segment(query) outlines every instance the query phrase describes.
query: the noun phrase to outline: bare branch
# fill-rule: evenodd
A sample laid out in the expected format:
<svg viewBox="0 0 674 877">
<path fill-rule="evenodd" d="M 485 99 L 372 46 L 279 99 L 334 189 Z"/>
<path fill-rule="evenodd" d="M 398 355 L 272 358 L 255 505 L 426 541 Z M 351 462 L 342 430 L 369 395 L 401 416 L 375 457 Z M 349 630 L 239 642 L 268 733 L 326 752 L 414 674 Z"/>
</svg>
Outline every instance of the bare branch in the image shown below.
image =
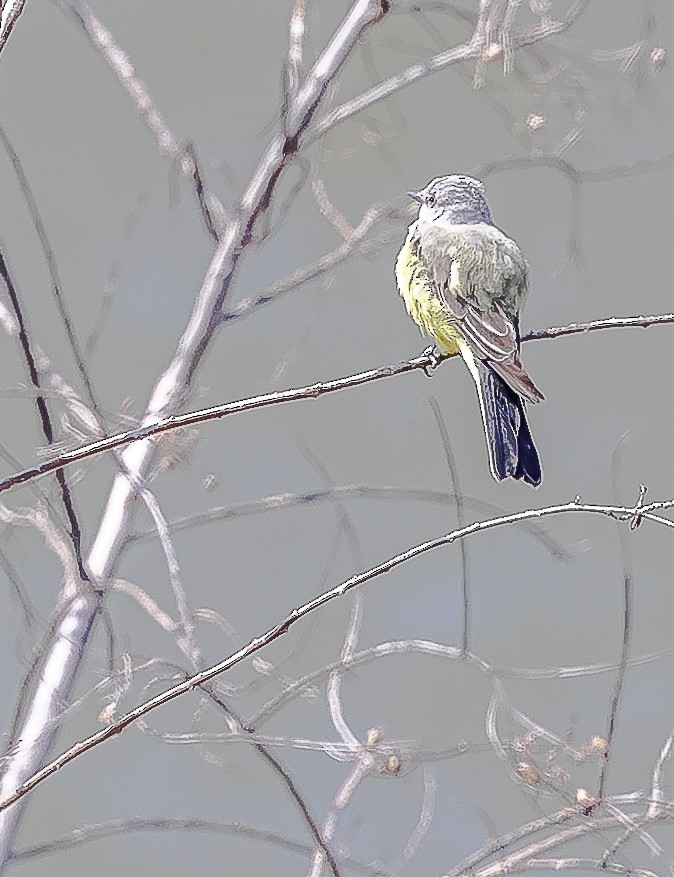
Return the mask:
<svg viewBox="0 0 674 877">
<path fill-rule="evenodd" d="M 1 11 L 0 20 L 0 52 L 3 50 L 17 21 L 24 9 L 26 0 L 6 0 L 0 6 Z"/>
<path fill-rule="evenodd" d="M 228 218 L 220 199 L 204 185 L 193 147 L 178 140 L 156 106 L 145 83 L 139 78 L 129 57 L 117 43 L 113 35 L 97 17 L 89 5 L 83 0 L 56 0 L 58 6 L 69 12 L 86 34 L 93 46 L 106 61 L 131 100 L 138 113 L 145 122 L 155 137 L 160 151 L 174 162 L 180 173 L 193 184 L 207 230 L 216 241 L 220 238 L 228 224 Z"/>
<path fill-rule="evenodd" d="M 349 667 L 354 668 L 389 655 L 397 655 L 415 653 L 454 660 L 466 660 L 480 672 L 490 677 L 532 679 L 556 679 L 575 678 L 607 672 L 614 672 L 619 667 L 616 663 L 541 669 L 515 667 L 506 669 L 495 667 L 473 654 L 463 655 L 459 647 L 442 645 L 432 641 L 411 639 L 385 642 L 355 653 L 350 660 Z M 250 723 L 256 727 L 277 713 L 297 696 L 305 693 L 328 676 L 332 671 L 340 666 L 341 660 L 315 670 L 286 685 L 285 689 L 270 700 L 251 718 Z M 629 666 L 637 666 L 666 657 L 671 657 L 672 650 L 663 653 L 643 656 L 632 660 Z"/>
<path fill-rule="evenodd" d="M 0 812 L 6 810 L 61 768 L 89 750 L 119 734 L 139 719 L 178 697 L 201 686 L 257 652 L 285 634 L 296 622 L 357 587 L 429 551 L 451 544 L 469 536 L 523 520 L 572 513 L 595 514 L 627 522 L 637 517 L 674 527 L 674 523 L 656 515 L 656 511 L 674 507 L 674 499 L 631 507 L 607 505 L 583 504 L 579 500 L 564 504 L 529 510 L 472 524 L 435 539 L 419 544 L 362 573 L 356 575 L 291 612 L 285 619 L 222 661 L 193 675 L 127 713 L 113 724 L 73 746 L 26 780 L 0 802 Z"/>
<path fill-rule="evenodd" d="M 537 340 L 575 334 L 584 334 L 592 331 L 615 328 L 636 327 L 647 328 L 653 325 L 674 323 L 674 313 L 660 315 L 628 317 L 615 317 L 581 323 L 573 323 L 566 326 L 530 331 L 523 336 L 522 341 Z"/>
<path fill-rule="evenodd" d="M 648 813 L 649 817 L 655 817 L 659 815 L 663 808 L 662 775 L 665 763 L 670 757 L 674 740 L 674 731 L 671 731 L 662 747 L 653 770 L 651 790 L 651 802 L 648 809 Z"/>
<path fill-rule="evenodd" d="M 276 300 L 280 296 L 336 268 L 356 251 L 364 252 L 367 246 L 370 233 L 384 220 L 396 220 L 400 218 L 411 217 L 411 211 L 407 208 L 400 210 L 375 204 L 366 210 L 359 224 L 352 230 L 352 234 L 333 250 L 311 263 L 265 288 L 253 298 L 243 300 L 224 311 L 221 318 L 225 321 L 233 321 L 247 316 L 258 308 Z M 397 227 L 391 237 L 400 238 L 400 232 Z"/>
<path fill-rule="evenodd" d="M 146 425 L 95 441 L 62 454 L 0 480 L 0 493 L 76 462 L 131 443 L 144 442 L 140 458 L 145 469 L 149 464 L 147 439 L 165 432 L 246 411 L 304 399 L 315 399 L 330 393 L 417 370 L 426 371 L 436 363 L 427 353 L 413 359 L 337 379 L 321 382 L 294 389 L 269 393 L 185 414 L 161 418 L 146 416 L 151 422 Z M 674 314 L 621 318 L 612 318 L 534 331 L 524 336 L 523 341 L 537 340 L 612 328 L 643 327 L 674 322 Z M 120 474 L 118 483 L 128 483 L 127 476 Z M 130 465 L 136 465 L 135 454 L 130 456 Z M 155 392 L 158 397 L 163 386 L 161 381 Z M 133 487 L 128 484 L 129 497 Z M 135 449 L 128 448 L 125 455 Z"/>
<path fill-rule="evenodd" d="M 165 419 L 180 407 L 188 396 L 196 369 L 214 337 L 220 313 L 243 253 L 251 241 L 256 222 L 265 214 L 283 170 L 300 149 L 302 137 L 326 91 L 367 26 L 381 18 L 388 10 L 387 0 L 356 0 L 305 78 L 292 111 L 283 121 L 283 131 L 272 138 L 241 198 L 236 218 L 223 229 L 186 327 L 178 343 L 174 357 L 156 383 L 147 407 L 143 427 Z M 0 794 L 21 786 L 43 760 L 51 745 L 54 735 L 42 733 L 50 716 L 69 700 L 78 668 L 100 606 L 100 595 L 93 591 L 72 604 L 73 608 L 45 649 L 45 671 L 40 674 L 39 683 L 18 734 L 23 744 L 6 756 Z M 140 441 L 127 448 L 122 455 L 123 468 L 115 477 L 88 560 L 87 567 L 95 581 L 104 581 L 112 574 L 130 521 L 138 485 L 142 485 L 152 467 L 156 450 L 154 442 Z M 168 129 L 154 108 L 128 57 L 120 52 L 106 29 L 97 30 L 98 21 L 90 16 L 88 7 L 73 0 L 58 0 L 76 15 L 92 40 L 119 65 L 119 74 L 166 151 L 183 161 L 184 153 L 168 133 Z M 22 807 L 7 812 L 0 823 L 0 867 L 8 860 Z M 180 166 L 184 173 L 193 173 L 192 162 Z"/>
<path fill-rule="evenodd" d="M 452 449 L 449 434 L 439 404 L 434 396 L 431 396 L 429 401 L 439 430 L 450 475 L 453 495 L 455 496 L 456 519 L 459 527 L 465 526 L 464 499 L 461 489 L 458 470 Z M 463 651 L 467 653 L 470 645 L 470 596 L 469 581 L 470 577 L 468 551 L 466 543 L 462 540 L 460 544 L 461 558 L 462 606 L 463 611 L 461 641 Z"/>
<path fill-rule="evenodd" d="M 622 527 L 618 526 L 618 535 L 622 565 L 622 638 L 619 668 L 613 685 L 608 712 L 604 752 L 600 763 L 596 793 L 598 801 L 603 801 L 609 764 L 612 754 L 613 740 L 616 729 L 629 658 L 629 652 L 631 640 L 633 593 L 633 570 L 628 536 Z M 621 454 L 625 442 L 619 442 L 612 456 L 611 467 L 611 474 L 613 485 L 613 500 L 619 502 L 620 493 L 618 481 Z M 636 505 L 642 505 L 646 489 L 643 485 Z M 635 518 L 634 527 L 639 519 Z"/>
<path fill-rule="evenodd" d="M 617 863 L 605 863 L 600 859 L 596 860 L 587 858 L 576 857 L 541 858 L 531 857 L 519 870 L 531 870 L 535 871 L 546 870 L 550 871 L 573 870 L 588 870 L 593 869 L 603 873 L 611 873 L 633 877 L 662 877 L 658 873 L 645 869 L 637 868 Z M 503 873 L 513 873 L 509 871 Z"/>
<path fill-rule="evenodd" d="M 182 831 L 190 835 L 196 832 L 217 835 L 231 835 L 257 841 L 288 851 L 303 854 L 308 858 L 312 855 L 313 847 L 274 831 L 236 822 L 224 822 L 206 819 L 177 818 L 134 818 L 114 820 L 80 827 L 73 831 L 52 840 L 26 847 L 15 852 L 12 857 L 13 862 L 24 862 L 72 849 L 101 839 L 134 833 L 163 832 L 171 834 Z M 390 872 L 361 862 L 349 856 L 340 855 L 339 860 L 355 872 L 370 877 L 391 877 Z"/>
<path fill-rule="evenodd" d="M 301 493 L 287 492 L 244 503 L 213 507 L 204 512 L 172 520 L 170 526 L 172 532 L 219 521 L 312 504 L 353 498 L 370 500 L 424 502 L 446 505 L 456 505 L 457 498 L 455 494 L 431 488 L 424 488 L 341 484 L 325 490 L 314 490 Z M 528 521 L 518 524 L 544 547 L 555 560 L 568 561 L 573 555 L 573 550 L 567 548 L 534 522 Z M 506 514 L 506 510 L 498 505 L 464 495 L 463 502 L 477 514 L 491 516 Z M 156 530 L 147 529 L 127 536 L 127 544 L 156 538 Z"/>
<path fill-rule="evenodd" d="M 306 23 L 307 0 L 295 0 L 289 23 L 288 50 L 285 69 L 284 96 L 285 111 L 294 104 L 300 87 Z"/>
<path fill-rule="evenodd" d="M 417 369 L 427 368 L 432 364 L 429 356 L 424 355 L 397 365 L 371 370 L 344 378 L 314 384 L 296 389 L 274 392 L 182 415 L 170 416 L 141 427 L 95 441 L 75 450 L 65 452 L 52 460 L 44 461 L 36 466 L 0 480 L 0 493 L 12 487 L 53 471 L 61 469 L 70 464 L 133 442 L 139 442 L 168 431 L 237 413 L 301 399 L 314 398 L 333 392 Z M 145 450 L 144 462 L 149 451 Z M 134 448 L 128 448 L 126 454 Z"/>
<path fill-rule="evenodd" d="M 18 290 L 14 283 L 7 263 L 2 252 L 0 250 L 0 276 L 6 287 L 18 329 L 17 337 L 31 383 L 36 390 L 35 402 L 42 433 L 50 446 L 56 440 L 52 420 L 46 400 L 41 390 L 41 379 L 32 342 L 30 338 Z M 88 581 L 88 574 L 84 567 L 81 542 L 82 534 L 70 488 L 63 472 L 57 472 L 56 478 L 60 489 L 61 499 L 69 526 L 69 534 L 77 561 L 80 579 Z"/>
<path fill-rule="evenodd" d="M 486 48 L 485 43 L 486 35 L 482 28 L 477 28 L 471 41 L 435 55 L 426 61 L 415 64 L 400 73 L 390 77 L 369 90 L 331 110 L 310 131 L 311 140 L 316 140 L 337 124 L 347 119 L 400 90 L 429 75 L 461 62 L 472 59 L 479 59 Z M 510 43 L 513 49 L 524 47 L 564 32 L 574 23 L 588 4 L 589 0 L 578 0 L 562 21 L 539 24 L 512 36 Z M 498 57 L 500 53 L 493 56 Z"/>
</svg>

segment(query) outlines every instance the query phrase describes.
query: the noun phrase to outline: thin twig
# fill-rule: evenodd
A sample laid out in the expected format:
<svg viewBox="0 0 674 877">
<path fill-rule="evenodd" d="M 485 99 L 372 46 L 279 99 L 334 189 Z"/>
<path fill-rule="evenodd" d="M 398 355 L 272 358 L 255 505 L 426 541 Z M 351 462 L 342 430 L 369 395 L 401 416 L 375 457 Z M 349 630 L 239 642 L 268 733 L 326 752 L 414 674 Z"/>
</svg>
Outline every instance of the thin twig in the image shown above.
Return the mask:
<svg viewBox="0 0 674 877">
<path fill-rule="evenodd" d="M 3 254 L 0 250 L 0 275 L 6 287 L 18 327 L 18 340 L 28 371 L 31 383 L 36 390 L 35 402 L 39 419 L 44 437 L 51 446 L 55 440 L 55 434 L 51 417 L 44 395 L 40 392 L 41 386 L 40 375 L 19 296 Z M 88 574 L 84 566 L 81 541 L 82 537 L 81 530 L 69 485 L 62 470 L 56 470 L 56 478 L 60 489 L 62 501 L 69 527 L 69 534 L 77 561 L 78 575 L 82 581 L 88 581 Z"/>
<path fill-rule="evenodd" d="M 518 870 L 525 871 L 529 870 L 538 872 L 542 871 L 555 872 L 566 870 L 596 870 L 602 873 L 610 873 L 622 875 L 629 877 L 662 877 L 658 873 L 647 869 L 635 868 L 629 865 L 617 863 L 604 863 L 602 859 L 594 859 L 579 857 L 566 857 L 542 858 L 530 857 Z M 512 873 L 512 871 L 504 871 L 504 873 Z"/>
<path fill-rule="evenodd" d="M 194 412 L 157 419 L 143 426 L 94 441 L 78 448 L 65 452 L 51 459 L 0 480 L 0 493 L 14 487 L 92 456 L 132 443 L 148 439 L 161 433 L 246 411 L 304 399 L 314 399 L 330 393 L 421 369 L 425 371 L 435 363 L 429 354 L 424 354 L 413 359 L 329 381 L 319 382 L 299 388 L 269 393 L 212 407 Z M 537 340 L 612 328 L 643 327 L 674 322 L 674 313 L 660 315 L 605 319 L 534 331 L 524 336 L 523 341 Z"/>
<path fill-rule="evenodd" d="M 257 500 L 224 506 L 215 506 L 203 512 L 175 519 L 170 522 L 171 531 L 175 532 L 216 522 L 291 508 L 353 498 L 380 501 L 400 501 L 446 505 L 456 505 L 456 495 L 443 490 L 428 488 L 399 487 L 388 485 L 381 486 L 350 484 L 341 484 L 325 490 L 313 490 L 300 493 L 289 492 L 273 495 Z M 573 549 L 568 549 L 535 522 L 525 521 L 518 525 L 538 541 L 555 560 L 568 562 L 574 555 Z M 463 496 L 464 505 L 478 515 L 495 517 L 507 513 L 504 508 L 495 504 L 469 496 Z M 156 538 L 156 530 L 151 528 L 128 535 L 126 545 Z"/>
<path fill-rule="evenodd" d="M 197 833 L 220 835 L 226 834 L 252 840 L 288 851 L 302 854 L 308 858 L 313 853 L 313 846 L 290 838 L 283 834 L 271 830 L 243 824 L 239 821 L 231 822 L 194 818 L 169 817 L 165 818 L 134 818 L 114 820 L 83 826 L 54 839 L 20 849 L 12 854 L 11 861 L 15 863 L 28 861 L 62 852 L 102 839 L 136 833 L 164 832 L 169 833 L 184 832 L 190 835 Z M 353 857 L 340 855 L 339 860 L 355 872 L 370 877 L 391 877 L 390 872 L 377 867 L 364 864 Z"/>
<path fill-rule="evenodd" d="M 455 498 L 456 518 L 459 527 L 465 526 L 464 499 L 461 489 L 458 470 L 452 449 L 449 434 L 437 399 L 431 395 L 429 400 L 441 437 L 451 481 L 453 494 Z M 469 562 L 467 544 L 462 539 L 460 544 L 461 562 L 461 591 L 462 607 L 461 648 L 464 653 L 468 652 L 470 645 L 470 610 L 469 587 Z"/>
<path fill-rule="evenodd" d="M 81 379 L 83 383 L 90 403 L 99 419 L 102 419 L 99 407 L 74 327 L 72 318 L 63 295 L 61 279 L 55 255 L 52 247 L 33 192 L 18 154 L 4 129 L 0 126 L 0 140 L 10 159 L 31 218 L 32 223 L 40 243 L 51 280 L 53 296 Z"/>
<path fill-rule="evenodd" d="M 514 667 L 505 669 L 493 666 L 483 659 L 473 654 L 463 655 L 458 647 L 443 645 L 433 641 L 412 639 L 385 642 L 355 653 L 350 660 L 349 669 L 392 655 L 419 654 L 453 660 L 464 660 L 488 677 L 523 679 L 531 680 L 577 678 L 616 671 L 616 663 L 574 667 L 551 668 L 542 670 Z M 308 692 L 342 663 L 339 659 L 331 663 L 310 672 L 288 684 L 284 689 L 263 705 L 251 719 L 249 723 L 256 727 L 275 715 L 296 697 Z M 659 654 L 642 656 L 631 661 L 629 666 L 637 666 L 666 657 L 671 657 L 672 650 Z"/>
<path fill-rule="evenodd" d="M 592 331 L 617 328 L 632 327 L 647 328 L 654 325 L 674 323 L 674 312 L 659 315 L 628 317 L 614 317 L 580 323 L 572 323 L 565 326 L 530 331 L 522 337 L 522 341 L 538 340 L 576 334 L 584 334 Z"/>
<path fill-rule="evenodd" d="M 663 808 L 662 775 L 665 763 L 669 758 L 671 754 L 674 741 L 674 729 L 668 736 L 661 749 L 653 771 L 651 789 L 651 802 L 648 809 L 648 817 L 654 817 L 659 816 Z"/>
<path fill-rule="evenodd" d="M 175 546 L 171 537 L 168 525 L 155 495 L 147 487 L 142 487 L 139 491 L 141 497 L 153 519 L 166 562 L 169 577 L 180 620 L 180 624 L 175 627 L 176 640 L 179 647 L 195 669 L 201 666 L 202 653 L 197 643 L 194 622 L 189 606 L 186 592 L 184 586 L 180 564 Z"/>
<path fill-rule="evenodd" d="M 375 204 L 368 208 L 350 236 L 331 251 L 318 259 L 265 288 L 254 297 L 244 299 L 223 311 L 221 319 L 227 322 L 234 321 L 248 316 L 259 308 L 277 300 L 281 296 L 301 285 L 333 270 L 348 259 L 356 251 L 364 252 L 368 244 L 368 240 L 379 224 L 386 220 L 394 221 L 405 218 L 411 219 L 411 210 L 407 208 L 397 210 L 393 207 L 387 207 Z M 400 238 L 400 232 L 397 227 L 391 237 Z"/>
<path fill-rule="evenodd" d="M 674 498 L 642 506 L 626 507 L 607 505 L 583 504 L 578 501 L 537 509 L 532 509 L 469 525 L 440 537 L 417 545 L 360 574 L 354 576 L 289 613 L 286 618 L 222 661 L 195 674 L 137 707 L 106 728 L 75 744 L 25 781 L 0 803 L 0 812 L 4 811 L 61 768 L 79 756 L 120 733 L 139 719 L 176 698 L 203 685 L 268 645 L 286 633 L 296 622 L 351 590 L 429 551 L 452 544 L 462 538 L 530 518 L 539 518 L 568 513 L 596 514 L 630 522 L 636 517 L 664 524 L 666 520 L 654 515 L 655 511 L 674 507 Z"/>
<path fill-rule="evenodd" d="M 204 184 L 193 146 L 179 141 L 156 106 L 146 85 L 137 74 L 129 57 L 118 44 L 113 35 L 96 15 L 88 4 L 79 0 L 56 0 L 57 5 L 69 13 L 81 27 L 93 46 L 106 61 L 131 100 L 137 111 L 155 137 L 160 152 L 170 158 L 184 177 L 192 183 L 207 231 L 216 241 L 220 239 L 228 224 L 228 217 L 218 196 Z"/>
<path fill-rule="evenodd" d="M 619 709 L 629 658 L 629 650 L 631 638 L 633 575 L 629 542 L 623 528 L 618 527 L 618 535 L 622 565 L 622 595 L 623 599 L 622 624 L 622 639 L 619 668 L 615 678 L 608 712 L 605 750 L 599 768 L 597 791 L 597 799 L 601 802 L 604 796 L 607 772 L 612 752 L 612 745 L 617 723 Z M 620 502 L 619 475 L 621 457 L 625 435 L 613 452 L 611 463 L 611 473 L 614 502 Z M 642 505 L 645 492 L 643 486 L 636 505 Z M 635 518 L 632 526 L 638 525 L 639 519 Z"/>
<path fill-rule="evenodd" d="M 319 138 L 336 125 L 400 90 L 427 76 L 445 69 L 450 66 L 467 60 L 479 58 L 485 49 L 484 37 L 478 26 L 471 41 L 435 55 L 429 59 L 411 66 L 400 73 L 394 75 L 353 99 L 349 100 L 328 112 L 310 131 L 310 137 L 312 141 Z M 511 44 L 514 49 L 521 48 L 548 39 L 565 31 L 573 24 L 588 5 L 589 0 L 578 0 L 562 21 L 531 27 L 512 37 Z"/>
<path fill-rule="evenodd" d="M 10 488 L 87 458 L 118 447 L 150 438 L 164 432 L 241 412 L 302 399 L 317 398 L 328 393 L 356 386 L 380 379 L 422 368 L 428 368 L 431 363 L 429 356 L 424 355 L 397 365 L 370 370 L 340 379 L 317 383 L 296 389 L 274 392 L 185 414 L 167 417 L 141 427 L 91 442 L 79 448 L 64 452 L 57 457 L 0 480 L 0 493 Z"/>
</svg>

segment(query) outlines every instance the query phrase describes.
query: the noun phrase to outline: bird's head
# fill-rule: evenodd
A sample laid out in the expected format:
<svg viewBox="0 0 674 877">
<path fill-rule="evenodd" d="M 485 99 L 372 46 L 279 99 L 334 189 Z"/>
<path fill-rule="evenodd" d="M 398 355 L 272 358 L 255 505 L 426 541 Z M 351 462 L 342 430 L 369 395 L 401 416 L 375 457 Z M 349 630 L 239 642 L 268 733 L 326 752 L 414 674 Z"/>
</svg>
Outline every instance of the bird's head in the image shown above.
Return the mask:
<svg viewBox="0 0 674 877">
<path fill-rule="evenodd" d="M 406 193 L 421 205 L 419 213 L 419 217 L 422 222 L 440 220 L 453 224 L 494 223 L 486 199 L 484 185 L 478 180 L 469 176 L 457 174 L 435 178 L 423 190 Z"/>
</svg>

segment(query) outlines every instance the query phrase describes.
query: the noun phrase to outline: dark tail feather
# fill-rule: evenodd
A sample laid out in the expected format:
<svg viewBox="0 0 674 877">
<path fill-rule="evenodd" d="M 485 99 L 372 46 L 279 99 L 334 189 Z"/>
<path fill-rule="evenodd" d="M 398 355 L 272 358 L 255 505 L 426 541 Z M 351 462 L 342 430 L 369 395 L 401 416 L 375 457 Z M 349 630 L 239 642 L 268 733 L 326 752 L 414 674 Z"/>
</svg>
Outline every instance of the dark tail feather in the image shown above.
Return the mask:
<svg viewBox="0 0 674 877">
<path fill-rule="evenodd" d="M 481 396 L 482 410 L 491 468 L 494 477 L 500 481 L 510 477 L 517 479 L 536 487 L 541 483 L 542 474 L 538 454 L 532 438 L 521 397 L 508 386 L 503 379 L 483 363 L 477 363 L 481 384 Z"/>
</svg>

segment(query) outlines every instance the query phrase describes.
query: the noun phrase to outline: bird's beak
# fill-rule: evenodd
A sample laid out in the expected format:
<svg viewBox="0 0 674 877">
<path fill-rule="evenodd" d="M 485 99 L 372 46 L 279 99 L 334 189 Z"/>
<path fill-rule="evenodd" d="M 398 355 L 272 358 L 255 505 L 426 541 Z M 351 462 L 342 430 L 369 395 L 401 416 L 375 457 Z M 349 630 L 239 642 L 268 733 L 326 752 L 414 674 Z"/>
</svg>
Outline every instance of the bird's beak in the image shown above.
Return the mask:
<svg viewBox="0 0 674 877">
<path fill-rule="evenodd" d="M 419 192 L 411 191 L 406 193 L 408 197 L 409 197 L 418 202 L 419 203 L 423 203 L 423 198 L 421 193 Z"/>
</svg>

